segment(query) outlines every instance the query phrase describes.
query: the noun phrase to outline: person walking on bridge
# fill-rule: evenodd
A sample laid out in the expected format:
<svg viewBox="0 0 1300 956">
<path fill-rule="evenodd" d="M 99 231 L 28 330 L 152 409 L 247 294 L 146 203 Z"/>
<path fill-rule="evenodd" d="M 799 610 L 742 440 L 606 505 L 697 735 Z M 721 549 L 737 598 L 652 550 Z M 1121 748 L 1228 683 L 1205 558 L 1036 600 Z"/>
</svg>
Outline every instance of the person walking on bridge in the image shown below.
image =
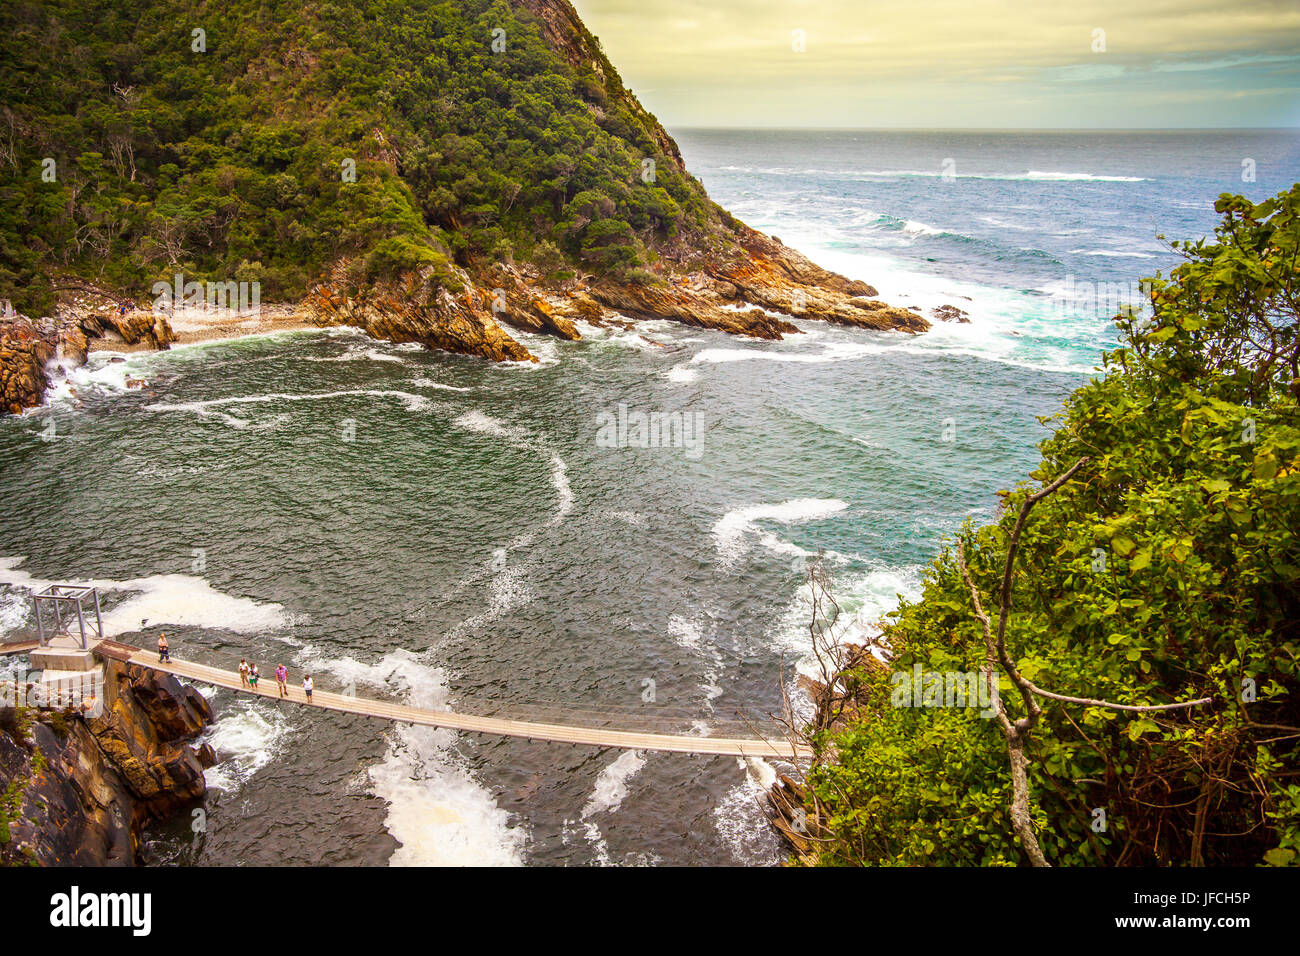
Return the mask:
<svg viewBox="0 0 1300 956">
<path fill-rule="evenodd" d="M 257 665 L 255 664 L 250 664 L 249 669 L 248 681 L 252 689 L 256 691 L 258 687 L 258 683 L 260 675 Z"/>
<path fill-rule="evenodd" d="M 160 633 L 158 641 L 159 662 L 170 662 L 169 645 L 165 633 Z"/>
<path fill-rule="evenodd" d="M 249 665 L 245 659 L 242 659 L 238 668 L 241 680 L 241 684 L 244 688 L 249 686 Z"/>
<path fill-rule="evenodd" d="M 279 691 L 279 696 L 283 698 L 288 696 L 287 691 L 287 668 L 281 663 L 277 668 L 275 674 Z"/>
<path fill-rule="evenodd" d="M 303 682 L 303 688 L 308 702 L 309 704 L 312 700 L 314 685 L 310 675 L 305 675 Z"/>
</svg>

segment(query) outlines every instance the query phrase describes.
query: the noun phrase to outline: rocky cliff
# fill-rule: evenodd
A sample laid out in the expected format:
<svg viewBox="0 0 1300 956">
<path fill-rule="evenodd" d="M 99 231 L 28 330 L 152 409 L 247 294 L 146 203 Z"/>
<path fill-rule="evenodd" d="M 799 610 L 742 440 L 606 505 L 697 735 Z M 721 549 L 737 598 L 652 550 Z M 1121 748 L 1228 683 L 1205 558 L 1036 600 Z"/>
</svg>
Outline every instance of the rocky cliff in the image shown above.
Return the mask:
<svg viewBox="0 0 1300 956">
<path fill-rule="evenodd" d="M 57 341 L 52 332 L 46 333 L 27 318 L 0 320 L 0 411 L 10 414 L 17 414 L 26 409 L 40 404 L 48 383 L 47 365 L 54 358 L 57 348 Z"/>
<path fill-rule="evenodd" d="M 138 859 L 142 828 L 151 821 L 164 819 L 207 793 L 202 770 L 215 759 L 210 747 L 195 748 L 189 744 L 212 720 L 212 710 L 203 696 L 171 676 L 111 660 L 106 663 L 106 698 L 102 715 L 92 718 L 54 711 L 0 709 L 0 862 L 11 864 L 66 865 L 133 865 Z"/>
</svg>

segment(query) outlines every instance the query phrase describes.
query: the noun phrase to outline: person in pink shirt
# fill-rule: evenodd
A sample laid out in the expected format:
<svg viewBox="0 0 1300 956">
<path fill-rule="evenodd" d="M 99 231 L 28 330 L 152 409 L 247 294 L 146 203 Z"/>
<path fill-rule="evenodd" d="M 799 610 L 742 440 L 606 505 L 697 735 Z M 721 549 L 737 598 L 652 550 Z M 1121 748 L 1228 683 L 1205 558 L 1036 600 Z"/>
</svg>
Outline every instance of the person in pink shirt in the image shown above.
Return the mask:
<svg viewBox="0 0 1300 956">
<path fill-rule="evenodd" d="M 281 698 L 287 697 L 287 668 L 282 664 L 277 667 L 275 674 Z"/>
</svg>

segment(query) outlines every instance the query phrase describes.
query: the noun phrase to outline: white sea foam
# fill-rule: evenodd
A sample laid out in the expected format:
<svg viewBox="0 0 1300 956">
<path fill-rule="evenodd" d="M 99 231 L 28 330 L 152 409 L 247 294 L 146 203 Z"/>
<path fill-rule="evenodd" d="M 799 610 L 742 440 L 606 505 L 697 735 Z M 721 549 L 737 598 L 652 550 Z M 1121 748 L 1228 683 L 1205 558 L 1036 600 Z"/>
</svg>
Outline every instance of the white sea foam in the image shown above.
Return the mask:
<svg viewBox="0 0 1300 956">
<path fill-rule="evenodd" d="M 30 605 L 25 596 L 18 592 L 0 594 L 0 639 L 23 625 L 30 611 Z"/>
<path fill-rule="evenodd" d="M 820 264 L 851 278 L 866 279 L 876 286 L 883 301 L 914 305 L 928 315 L 936 306 L 956 304 L 969 313 L 970 323 L 933 322 L 930 331 L 916 337 L 887 333 L 864 333 L 853 330 L 831 330 L 815 347 L 801 335 L 769 346 L 702 350 L 691 362 L 704 364 L 755 359 L 817 363 L 848 360 L 873 354 L 937 354 L 969 357 L 1011 366 L 1055 373 L 1090 374 L 1094 369 L 1076 358 L 1080 349 L 1096 353 L 1107 346 L 1108 322 L 1062 322 L 1052 305 L 1052 295 L 1061 291 L 1047 288 L 1031 292 L 991 287 L 915 271 L 889 256 L 860 254 L 827 243 L 823 237 L 782 226 L 782 234 L 789 244 L 804 251 Z M 1045 344 L 1043 339 L 1070 345 L 1068 349 Z"/>
<path fill-rule="evenodd" d="M 804 169 L 785 167 L 763 167 L 728 165 L 719 168 L 726 171 L 782 176 L 816 176 L 845 179 L 908 178 L 948 178 L 1023 181 L 1089 181 L 1112 182 L 1142 182 L 1147 180 L 1142 177 L 1104 175 L 1081 172 L 1066 172 L 1029 170 L 1023 173 L 959 173 L 947 172 L 942 169 L 880 170 L 852 170 Z"/>
<path fill-rule="evenodd" d="M 526 440 L 529 436 L 527 430 L 514 426 L 508 426 L 492 416 L 480 410 L 469 410 L 458 416 L 453 422 L 454 426 L 465 430 L 500 438 L 510 439 L 520 441 Z"/>
<path fill-rule="evenodd" d="M 563 459 L 557 454 L 551 453 L 549 457 L 552 466 L 551 481 L 557 493 L 557 508 L 555 513 L 547 523 L 552 526 L 560 523 L 571 512 L 574 502 L 574 496 L 567 475 L 567 466 Z"/>
<path fill-rule="evenodd" d="M 919 596 L 924 569 L 919 566 L 888 567 L 883 565 L 865 573 L 833 580 L 830 590 L 841 612 L 834 621 L 822 621 L 827 630 L 825 637 L 832 645 L 855 644 L 866 647 L 876 659 L 886 663 L 892 656 L 892 650 L 881 634 L 879 623 L 887 613 L 898 607 L 899 593 L 910 600 Z M 809 584 L 805 582 L 795 594 L 785 612 L 765 635 L 770 645 L 794 659 L 794 668 L 786 689 L 786 695 L 796 720 L 807 721 L 813 718 L 813 703 L 800 681 L 804 678 L 819 681 L 826 679 L 813 648 L 810 628 L 813 608 Z M 821 611 L 824 615 L 828 609 L 822 606 Z"/>
<path fill-rule="evenodd" d="M 595 340 L 638 352 L 664 352 L 663 344 L 657 344 L 643 333 L 648 330 L 643 324 L 632 330 L 612 328 Z"/>
<path fill-rule="evenodd" d="M 1023 178 L 1031 180 L 1054 181 L 1092 181 L 1115 182 L 1144 182 L 1149 180 L 1143 177 L 1106 175 L 1083 173 L 1040 171 L 1030 170 Z M 1018 177 L 990 177 L 994 178 L 1020 178 Z"/>
<path fill-rule="evenodd" d="M 606 516 L 637 528 L 644 528 L 647 523 L 646 517 L 642 514 L 637 512 L 623 511 L 609 511 Z"/>
<path fill-rule="evenodd" d="M 461 640 L 474 629 L 484 627 L 534 600 L 534 592 L 527 578 L 526 565 L 506 564 L 507 554 L 527 548 L 533 542 L 543 527 L 553 528 L 561 524 L 574 507 L 574 496 L 567 474 L 567 463 L 551 449 L 546 439 L 520 426 L 508 425 L 480 410 L 470 410 L 454 418 L 453 425 L 464 430 L 504 439 L 544 457 L 550 465 L 550 481 L 557 494 L 556 509 L 544 526 L 530 524 L 505 547 L 497 550 L 489 564 L 491 574 L 488 598 L 485 609 L 451 628 L 446 635 L 447 640 Z M 457 591 L 485 579 L 480 569 L 459 582 L 452 590 Z"/>
<path fill-rule="evenodd" d="M 1073 249 L 1070 254 L 1088 255 L 1087 256 L 1114 258 L 1136 258 L 1149 259 L 1156 258 L 1155 254 L 1151 253 L 1136 251 L 1127 251 L 1096 249 Z"/>
<path fill-rule="evenodd" d="M 399 363 L 407 360 L 403 357 L 382 351 L 377 348 L 366 348 L 358 346 L 350 346 L 345 352 L 337 356 L 325 357 L 304 356 L 305 360 L 314 362 L 327 363 L 344 362 L 366 360 Z"/>
<path fill-rule="evenodd" d="M 1024 224 L 993 216 L 983 215 L 978 217 L 980 221 L 996 227 L 1000 229 L 1009 229 L 1017 231 L 1033 231 L 1033 227 Z"/>
<path fill-rule="evenodd" d="M 320 393 L 274 393 L 258 395 L 238 396 L 202 401 L 175 403 L 155 403 L 145 406 L 145 410 L 189 412 L 204 417 L 216 417 L 237 428 L 247 427 L 251 422 L 216 410 L 222 407 L 262 404 L 280 402 L 299 402 L 328 400 L 337 398 L 362 396 L 395 399 L 403 403 L 407 410 L 418 411 L 428 407 L 430 401 L 427 397 L 405 391 L 357 389 Z"/>
<path fill-rule="evenodd" d="M 531 372 L 557 364 L 560 359 L 559 341 L 554 336 L 529 333 L 513 328 L 507 331 L 513 338 L 526 348 L 537 361 L 503 361 L 486 363 L 490 372 L 500 372 L 513 374 Z"/>
<path fill-rule="evenodd" d="M 557 494 L 557 510 L 548 521 L 548 526 L 554 526 L 563 521 L 573 508 L 574 496 L 567 475 L 567 464 L 559 455 L 552 451 L 545 440 L 520 426 L 508 425 L 480 410 L 470 410 L 460 415 L 453 421 L 453 425 L 464 430 L 508 440 L 546 457 L 551 467 L 550 481 Z M 512 550 L 532 540 L 534 532 L 525 532 L 523 536 L 510 546 Z"/>
<path fill-rule="evenodd" d="M 611 813 L 617 810 L 628 795 L 630 780 L 646 766 L 646 758 L 638 751 L 625 751 L 601 771 L 596 781 L 592 792 L 581 813 L 581 817 L 584 821 L 598 813 Z"/>
<path fill-rule="evenodd" d="M 385 825 L 391 835 L 401 844 L 390 859 L 391 866 L 522 866 L 528 833 L 521 826 L 511 826 L 509 814 L 498 807 L 492 797 L 465 767 L 456 765 L 427 727 L 399 727 L 390 753 L 382 764 L 370 768 L 370 776 L 376 795 L 390 803 Z"/>
<path fill-rule="evenodd" d="M 665 373 L 667 380 L 672 383 L 678 385 L 691 383 L 697 380 L 699 376 L 698 371 L 692 368 L 687 364 L 680 364 L 672 367 Z"/>
<path fill-rule="evenodd" d="M 27 675 L 27 661 L 20 655 L 13 655 L 0 658 L 0 681 L 11 681 Z"/>
<path fill-rule="evenodd" d="M 389 804 L 385 826 L 400 845 L 390 860 L 390 865 L 435 866 L 522 865 L 527 838 L 526 828 L 515 825 L 456 752 L 457 733 L 446 729 L 398 724 L 387 732 L 389 748 L 382 762 L 369 768 L 369 777 L 374 793 Z M 447 672 L 424 662 L 419 656 L 400 649 L 369 665 L 352 658 L 315 660 L 312 666 L 318 671 L 332 674 L 347 686 L 368 685 L 382 688 L 413 706 L 428 709 L 449 709 Z"/>
<path fill-rule="evenodd" d="M 699 687 L 703 692 L 703 704 L 712 712 L 714 708 L 713 702 L 725 692 L 718 683 L 724 663 L 724 657 L 715 640 L 711 637 L 707 640 L 705 633 L 697 623 L 678 613 L 669 617 L 667 628 L 669 634 L 679 646 L 693 653 L 712 665 L 707 667 Z"/>
<path fill-rule="evenodd" d="M 868 647 L 877 659 L 888 660 L 889 648 L 882 642 L 879 621 L 897 608 L 900 594 L 911 601 L 920 596 L 924 570 L 922 565 L 895 566 L 880 564 L 868 570 L 832 577 L 830 590 L 840 608 L 840 616 L 829 624 L 829 639 L 836 644 L 855 644 Z M 797 672 L 812 677 L 819 677 L 812 649 L 809 628 L 813 608 L 809 586 L 806 581 L 801 583 L 786 609 L 767 636 L 775 648 L 795 655 Z"/>
<path fill-rule="evenodd" d="M 233 597 L 214 589 L 206 579 L 193 575 L 167 574 L 118 581 L 103 579 L 61 579 L 61 583 L 74 583 L 97 588 L 104 593 L 127 593 L 129 597 L 102 613 L 106 636 L 138 630 L 145 619 L 152 625 L 189 626 L 242 633 L 259 633 L 276 630 L 288 624 L 283 605 Z M 30 589 L 42 589 L 56 582 L 37 579 L 17 568 L 26 560 L 22 557 L 0 557 L 0 583 Z"/>
<path fill-rule="evenodd" d="M 447 384 L 425 377 L 418 377 L 412 380 L 411 384 L 417 387 L 428 388 L 462 393 L 471 392 L 473 388 L 455 386 Z"/>
<path fill-rule="evenodd" d="M 938 236 L 944 234 L 944 230 L 939 229 L 921 222 L 913 220 L 906 220 L 903 228 L 906 233 L 913 235 Z"/>
<path fill-rule="evenodd" d="M 670 635 L 679 646 L 697 653 L 704 651 L 705 647 L 702 632 L 696 624 L 682 615 L 674 614 L 669 617 L 667 629 Z"/>
<path fill-rule="evenodd" d="M 103 590 L 137 592 L 103 616 L 106 633 L 121 633 L 138 629 L 141 621 L 148 620 L 151 625 L 166 624 L 225 630 L 249 634 L 279 629 L 287 624 L 283 606 L 276 603 L 260 603 L 247 599 L 235 598 L 217 591 L 205 579 L 190 575 L 170 574 L 120 581 L 99 581 L 90 583 Z"/>
<path fill-rule="evenodd" d="M 728 791 L 713 810 L 714 826 L 730 850 L 736 863 L 751 866 L 774 865 L 782 859 L 783 851 L 780 841 L 766 821 L 761 802 L 776 780 L 776 770 L 764 760 L 752 758 L 737 758 L 737 764 L 743 774 L 742 780 Z"/>
<path fill-rule="evenodd" d="M 228 709 L 221 710 L 219 718 L 201 739 L 214 747 L 219 762 L 205 771 L 205 779 L 209 787 L 229 792 L 236 791 L 261 769 L 283 752 L 285 743 L 294 731 L 290 710 L 280 708 L 267 700 L 238 697 Z"/>
<path fill-rule="evenodd" d="M 729 511 L 713 525 L 712 531 L 716 548 L 725 566 L 732 564 L 748 550 L 748 537 L 755 532 L 761 544 L 776 552 L 793 555 L 809 555 L 807 551 L 781 540 L 757 525 L 758 521 L 770 521 L 787 525 L 827 518 L 845 509 L 847 503 L 838 499 L 801 498 L 788 500 L 775 505 L 755 505 Z"/>
<path fill-rule="evenodd" d="M 95 356 L 85 365 L 74 368 L 66 365 L 62 367 L 63 373 L 51 388 L 51 396 L 72 397 L 72 392 L 94 389 L 120 393 L 128 392 L 127 377 L 140 378 L 140 363 L 129 356 L 122 356 L 126 361 L 115 362 Z"/>
<path fill-rule="evenodd" d="M 706 672 L 703 680 L 699 686 L 704 692 L 704 703 L 711 713 L 715 710 L 714 701 L 723 695 L 724 691 L 718 682 L 720 675 L 720 669 L 714 669 Z"/>
<path fill-rule="evenodd" d="M 535 600 L 535 593 L 527 578 L 526 568 L 513 564 L 495 570 L 491 577 L 486 605 L 482 611 L 467 618 L 452 628 L 447 635 L 447 639 L 459 639 L 476 629 L 485 627 Z M 533 532 L 525 532 L 524 540 L 516 539 L 511 545 L 511 549 L 523 547 L 531 540 Z"/>
<path fill-rule="evenodd" d="M 378 361 L 396 363 L 407 361 L 404 357 L 379 350 L 379 349 L 372 348 L 363 350 L 358 357 L 373 361 Z"/>
<path fill-rule="evenodd" d="M 85 365 L 77 366 L 66 360 L 56 360 L 48 363 L 46 369 L 50 383 L 45 395 L 44 404 L 79 407 L 82 399 L 89 395 L 112 397 L 134 393 L 135 389 L 127 386 L 128 379 L 147 381 L 151 374 L 151 368 L 161 355 L 171 354 L 150 352 L 132 353 L 98 352 L 90 355 Z"/>
<path fill-rule="evenodd" d="M 593 791 L 581 812 L 581 819 L 584 835 L 594 854 L 594 863 L 599 866 L 628 865 L 652 865 L 655 860 L 652 856 L 642 853 L 628 854 L 626 859 L 617 863 L 613 860 L 607 843 L 597 822 L 592 817 L 617 811 L 629 793 L 629 781 L 645 767 L 646 759 L 638 751 L 625 751 L 601 771 L 595 783 Z M 566 829 L 572 825 L 572 821 L 566 821 Z"/>
<path fill-rule="evenodd" d="M 690 359 L 691 364 L 720 364 L 743 361 L 765 361 L 816 364 L 848 360 L 885 351 L 893 346 L 880 342 L 844 341 L 827 344 L 816 352 L 808 352 L 757 347 L 749 348 L 712 348 L 701 350 Z M 797 341 L 795 348 L 805 343 Z"/>
</svg>

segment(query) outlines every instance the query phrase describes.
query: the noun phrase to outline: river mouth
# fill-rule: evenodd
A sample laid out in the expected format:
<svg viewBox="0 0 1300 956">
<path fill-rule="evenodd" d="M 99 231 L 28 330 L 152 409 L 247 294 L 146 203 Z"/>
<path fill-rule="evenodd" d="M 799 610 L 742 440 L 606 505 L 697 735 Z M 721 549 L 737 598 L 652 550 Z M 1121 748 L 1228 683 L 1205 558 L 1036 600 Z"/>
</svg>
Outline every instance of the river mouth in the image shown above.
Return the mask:
<svg viewBox="0 0 1300 956">
<path fill-rule="evenodd" d="M 74 578 L 105 584 L 107 621 L 128 641 L 165 623 L 176 657 L 231 666 L 240 657 L 315 675 L 318 688 L 537 719 L 619 718 L 672 733 L 700 733 L 777 712 L 808 647 L 805 565 L 822 552 L 849 636 L 861 638 L 903 596 L 917 595 L 924 570 L 961 523 L 992 518 L 1000 489 L 1014 485 L 1037 463 L 1044 417 L 1089 376 L 1114 337 L 1111 315 L 1093 300 L 1063 301 L 1064 290 L 1127 283 L 1174 262 L 1153 235 L 1204 236 L 1215 224 L 1210 196 L 1237 190 L 1241 155 L 1300 180 L 1294 134 L 1008 134 L 990 139 L 936 134 L 694 132 L 681 138 L 687 160 L 719 202 L 825 265 L 877 286 L 884 300 L 923 312 L 952 303 L 971 317 L 913 337 L 797 322 L 802 334 L 760 342 L 661 321 L 594 329 L 575 342 L 518 334 L 539 363 L 500 364 L 380 342 L 348 329 L 294 331 L 122 356 L 98 352 L 37 410 L 0 421 L 0 631 L 20 629 L 31 619 L 24 581 Z M 758 804 L 776 766 L 730 758 L 626 753 L 389 725 L 217 692 L 206 834 L 197 839 L 184 817 L 150 832 L 146 860 L 187 864 L 776 864 L 784 855 Z M 957 149 L 962 177 L 946 185 L 935 162 Z"/>
<path fill-rule="evenodd" d="M 426 707 L 452 706 L 537 719 L 626 721 L 675 733 L 709 733 L 744 720 L 766 727 L 807 646 L 799 594 L 805 561 L 826 551 L 848 612 L 869 621 L 915 587 L 943 531 L 987 506 L 1006 469 L 1009 432 L 1025 467 L 1039 430 L 1028 409 L 989 409 L 962 440 L 988 463 L 957 478 L 944 468 L 944 404 L 934 365 L 971 362 L 897 348 L 903 337 L 815 327 L 781 342 L 755 343 L 659 321 L 630 331 L 586 329 L 580 343 L 528 337 L 540 365 L 510 367 L 384 343 L 347 330 L 293 332 L 128 356 L 124 363 L 98 353 L 46 410 L 0 424 L 5 507 L 0 599 L 14 605 L 30 579 L 93 579 L 105 589 L 107 629 L 130 641 L 165 623 L 177 657 L 313 672 L 322 688 L 346 688 Z M 401 727 L 210 691 L 217 712 L 207 834 L 196 842 L 182 819 L 151 834 L 149 860 L 186 863 L 772 864 L 783 852 L 758 803 L 774 767 L 733 758 L 618 752 Z M 636 417 L 662 416 L 663 434 L 640 434 Z M 938 403 L 924 415 L 899 416 L 902 401 Z M 1035 409 L 1045 413 L 1069 381 L 1056 381 Z M 619 412 L 632 427 L 599 436 Z M 122 388 L 126 376 L 148 380 L 148 389 Z"/>
</svg>

